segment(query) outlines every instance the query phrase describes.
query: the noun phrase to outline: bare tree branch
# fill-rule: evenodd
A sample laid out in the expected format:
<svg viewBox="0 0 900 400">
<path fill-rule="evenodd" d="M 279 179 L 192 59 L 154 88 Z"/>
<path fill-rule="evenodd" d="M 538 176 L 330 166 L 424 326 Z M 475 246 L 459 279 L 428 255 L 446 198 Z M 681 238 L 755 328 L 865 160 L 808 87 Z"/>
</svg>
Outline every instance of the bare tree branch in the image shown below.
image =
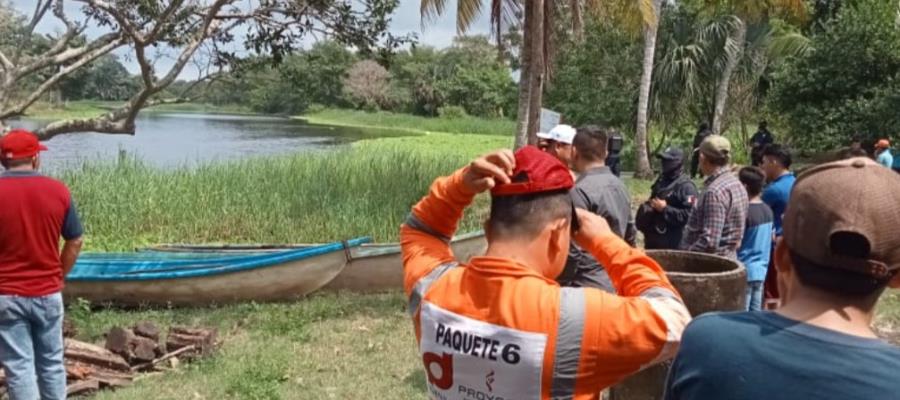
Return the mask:
<svg viewBox="0 0 900 400">
<path fill-rule="evenodd" d="M 98 38 L 84 46 L 68 49 L 61 51 L 54 55 L 49 55 L 45 54 L 35 60 L 30 64 L 19 67 L 15 74 L 15 78 L 19 79 L 49 66 L 66 64 L 78 59 L 101 48 L 108 48 L 107 53 L 128 42 L 118 33 L 109 33 Z M 110 44 L 115 46 L 109 47 Z"/>
<path fill-rule="evenodd" d="M 52 4 L 52 0 L 37 0 L 35 6 L 35 10 L 32 18 L 25 30 L 25 34 L 29 36 L 32 34 L 37 25 L 43 18 L 46 13 Z"/>
<path fill-rule="evenodd" d="M 62 68 L 50 78 L 46 80 L 25 99 L 19 102 L 14 106 L 8 109 L 0 111 L 0 119 L 22 115 L 26 109 L 36 102 L 42 95 L 52 88 L 64 77 L 73 71 L 87 64 L 108 53 L 119 44 L 115 43 L 110 43 L 103 47 L 99 48 L 88 54 L 76 62 Z"/>
<path fill-rule="evenodd" d="M 169 24 L 173 13 L 183 4 L 183 0 L 172 0 L 167 8 L 163 13 L 158 22 L 151 31 L 146 37 L 146 41 L 140 44 L 147 44 L 148 42 L 152 42 L 156 40 L 161 32 L 163 27 Z"/>
<path fill-rule="evenodd" d="M 134 134 L 135 128 L 135 120 L 140 110 L 150 105 L 162 104 L 161 102 L 181 102 L 185 100 L 177 99 L 162 100 L 156 99 L 151 101 L 151 97 L 172 83 L 177 77 L 203 42 L 215 33 L 221 21 L 214 19 L 216 15 L 229 0 L 216 0 L 208 9 L 201 26 L 194 36 L 182 51 L 174 64 L 163 78 L 157 81 L 153 81 L 152 66 L 146 58 L 143 45 L 136 44 L 135 49 L 145 82 L 145 86 L 123 106 L 97 118 L 63 121 L 52 123 L 37 131 L 37 135 L 44 141 L 56 135 L 73 132 L 91 131 L 118 134 Z M 103 3 L 96 0 L 90 0 L 91 3 Z M 119 14 L 114 9 L 110 15 Z M 148 85 L 148 71 L 150 83 Z M 120 14 L 119 18 L 125 19 Z"/>
<path fill-rule="evenodd" d="M 14 69 L 15 67 L 6 55 L 1 51 L 0 52 L 0 68 L 1 68 L 8 73 Z"/>
</svg>

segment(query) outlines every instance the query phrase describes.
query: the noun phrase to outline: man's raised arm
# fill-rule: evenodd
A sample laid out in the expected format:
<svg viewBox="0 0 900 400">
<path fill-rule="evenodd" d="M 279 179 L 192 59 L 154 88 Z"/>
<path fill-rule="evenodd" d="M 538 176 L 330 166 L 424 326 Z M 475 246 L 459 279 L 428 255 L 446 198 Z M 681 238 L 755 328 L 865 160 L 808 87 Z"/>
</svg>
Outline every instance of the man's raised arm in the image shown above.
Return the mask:
<svg viewBox="0 0 900 400">
<path fill-rule="evenodd" d="M 414 206 L 406 222 L 401 228 L 400 237 L 404 268 L 404 289 L 408 296 L 417 282 L 438 266 L 455 260 L 449 244 L 466 207 L 470 204 L 477 194 L 493 187 L 498 183 L 508 183 L 510 174 L 514 168 L 515 160 L 511 150 L 501 150 L 476 159 L 468 166 L 458 170 L 448 177 L 441 177 L 434 181 L 428 194 Z"/>
<path fill-rule="evenodd" d="M 584 332 L 586 349 L 583 353 L 583 361 L 587 370 L 593 370 L 594 378 L 601 387 L 607 387 L 646 367 L 671 358 L 675 355 L 684 329 L 691 317 L 676 289 L 671 285 L 662 268 L 642 251 L 632 248 L 609 230 L 590 228 L 597 221 L 582 217 L 582 210 L 578 210 L 582 228 L 577 236 L 578 242 L 604 265 L 618 293 L 614 295 L 597 291 L 589 291 L 586 296 L 586 316 Z"/>
</svg>

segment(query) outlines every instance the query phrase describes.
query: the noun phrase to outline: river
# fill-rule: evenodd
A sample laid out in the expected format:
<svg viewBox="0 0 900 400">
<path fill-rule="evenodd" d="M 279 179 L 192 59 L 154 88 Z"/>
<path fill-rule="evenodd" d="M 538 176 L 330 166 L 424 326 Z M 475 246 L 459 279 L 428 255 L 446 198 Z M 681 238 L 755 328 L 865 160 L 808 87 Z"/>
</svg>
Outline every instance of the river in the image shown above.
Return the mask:
<svg viewBox="0 0 900 400">
<path fill-rule="evenodd" d="M 86 161 L 113 161 L 122 153 L 135 156 L 152 165 L 165 168 L 258 156 L 283 154 L 306 150 L 321 149 L 349 143 L 360 139 L 395 135 L 386 130 L 354 128 L 308 124 L 303 121 L 279 117 L 191 113 L 169 113 L 154 112 L 141 114 L 136 122 L 136 135 L 113 135 L 93 133 L 70 134 L 57 136 L 44 143 L 49 149 L 42 157 L 42 168 L 50 171 L 77 168 Z M 49 122 L 38 120 L 9 121 L 12 127 L 34 129 Z"/>
</svg>

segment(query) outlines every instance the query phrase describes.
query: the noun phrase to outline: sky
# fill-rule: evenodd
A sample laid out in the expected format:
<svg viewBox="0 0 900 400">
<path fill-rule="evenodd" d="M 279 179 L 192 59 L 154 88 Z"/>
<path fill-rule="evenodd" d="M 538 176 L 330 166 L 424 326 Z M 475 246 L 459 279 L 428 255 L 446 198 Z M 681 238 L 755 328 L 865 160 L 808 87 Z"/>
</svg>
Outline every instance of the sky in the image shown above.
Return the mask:
<svg viewBox="0 0 900 400">
<path fill-rule="evenodd" d="M 447 11 L 444 16 L 430 23 L 423 29 L 419 13 L 420 7 L 420 0 L 400 0 L 400 4 L 393 14 L 390 29 L 393 34 L 398 35 L 413 33 L 418 36 L 419 44 L 441 48 L 449 46 L 456 34 L 455 17 L 456 1 L 447 1 Z M 37 29 L 41 33 L 49 33 L 60 31 L 63 25 L 49 12 Z M 486 8 L 481 16 L 474 22 L 468 34 L 489 34 L 489 18 Z M 24 14 L 29 15 L 33 12 L 34 0 L 7 0 L 18 10 Z M 128 59 L 127 55 L 131 53 L 127 48 L 116 52 L 129 71 L 137 74 L 140 70 L 135 61 Z M 68 15 L 81 15 L 79 4 L 67 2 L 65 8 Z M 171 59 L 162 58 L 158 62 L 156 71 L 164 71 L 172 63 Z M 94 27 L 90 27 L 85 34 L 91 37 L 98 36 L 106 32 Z M 197 73 L 195 68 L 187 67 L 180 77 L 189 78 Z"/>
</svg>

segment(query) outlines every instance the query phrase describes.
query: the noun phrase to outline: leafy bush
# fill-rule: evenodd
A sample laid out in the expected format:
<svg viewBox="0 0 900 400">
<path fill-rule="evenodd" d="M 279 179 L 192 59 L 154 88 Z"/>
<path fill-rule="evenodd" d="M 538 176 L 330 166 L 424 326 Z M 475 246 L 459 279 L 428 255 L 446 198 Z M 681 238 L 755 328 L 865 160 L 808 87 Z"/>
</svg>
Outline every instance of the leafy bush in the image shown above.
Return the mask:
<svg viewBox="0 0 900 400">
<path fill-rule="evenodd" d="M 641 71 L 641 62 L 642 50 L 639 41 L 611 25 L 593 24 L 586 28 L 586 38 L 582 43 L 569 45 L 558 60 L 556 75 L 545 99 L 546 106 L 564 114 L 567 121 L 573 124 L 600 123 L 619 128 L 630 127 L 636 111 L 636 104 Z"/>
<path fill-rule="evenodd" d="M 870 141 L 892 133 L 900 123 L 900 53 L 900 32 L 895 23 L 897 1 L 860 0 L 854 3 L 845 4 L 836 17 L 828 21 L 821 31 L 812 36 L 810 52 L 793 60 L 777 75 L 769 105 L 772 112 L 783 114 L 788 125 L 795 147 L 805 150 L 825 150 L 841 146 L 857 134 Z"/>
<path fill-rule="evenodd" d="M 439 109 L 438 112 L 441 118 L 449 119 L 453 119 L 462 118 L 467 116 L 466 110 L 462 107 L 458 106 L 444 106 Z"/>
</svg>

